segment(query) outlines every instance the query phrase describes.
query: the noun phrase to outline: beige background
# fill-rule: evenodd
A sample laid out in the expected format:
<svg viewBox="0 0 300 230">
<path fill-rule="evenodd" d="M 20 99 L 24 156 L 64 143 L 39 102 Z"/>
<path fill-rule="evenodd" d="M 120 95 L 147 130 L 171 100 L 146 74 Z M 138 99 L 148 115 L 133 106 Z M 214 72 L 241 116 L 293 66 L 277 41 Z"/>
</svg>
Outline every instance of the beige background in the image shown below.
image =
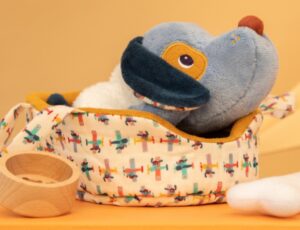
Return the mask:
<svg viewBox="0 0 300 230">
<path fill-rule="evenodd" d="M 300 64 L 299 56 L 300 46 L 300 0 L 294 0 L 218 0 L 118 0 L 27 0 L 0 0 L 0 118 L 13 105 L 24 100 L 26 94 L 37 91 L 68 91 L 79 90 L 98 81 L 106 80 L 114 66 L 118 63 L 121 55 L 129 40 L 135 36 L 140 35 L 156 24 L 167 21 L 189 21 L 197 23 L 215 35 L 226 32 L 236 26 L 240 18 L 246 15 L 253 14 L 262 18 L 265 24 L 265 31 L 274 42 L 278 50 L 280 58 L 280 68 L 277 82 L 274 88 L 273 93 L 281 93 L 293 87 L 299 82 Z M 300 110 L 291 117 L 282 122 L 266 122 L 269 128 L 263 130 L 261 134 L 263 155 L 262 162 L 262 175 L 271 175 L 300 170 L 299 161 L 299 140 L 296 127 L 300 128 Z M 276 153 L 280 146 L 292 146 L 291 149 Z M 277 139 L 284 136 L 290 138 L 283 138 L 283 144 Z M 273 143 L 277 143 L 276 149 L 272 149 Z M 300 99 L 300 84 L 297 91 Z M 272 155 L 267 153 L 276 151 Z"/>
<path fill-rule="evenodd" d="M 278 49 L 280 57 L 280 66 L 279 77 L 273 92 L 283 92 L 297 83 L 300 70 L 299 52 L 300 48 L 300 1 L 296 0 L 277 1 L 271 0 L 253 0 L 249 1 L 237 0 L 193 0 L 123 0 L 80 0 L 0 0 L 0 77 L 1 81 L 0 102 L 0 116 L 4 114 L 12 105 L 23 100 L 27 93 L 35 91 L 70 91 L 77 90 L 99 81 L 107 79 L 113 67 L 119 60 L 120 56 L 128 41 L 135 36 L 141 35 L 152 26 L 165 21 L 189 21 L 197 23 L 215 35 L 226 32 L 236 26 L 239 19 L 246 15 L 251 14 L 257 15 L 263 19 L 266 33 L 271 37 Z"/>
</svg>

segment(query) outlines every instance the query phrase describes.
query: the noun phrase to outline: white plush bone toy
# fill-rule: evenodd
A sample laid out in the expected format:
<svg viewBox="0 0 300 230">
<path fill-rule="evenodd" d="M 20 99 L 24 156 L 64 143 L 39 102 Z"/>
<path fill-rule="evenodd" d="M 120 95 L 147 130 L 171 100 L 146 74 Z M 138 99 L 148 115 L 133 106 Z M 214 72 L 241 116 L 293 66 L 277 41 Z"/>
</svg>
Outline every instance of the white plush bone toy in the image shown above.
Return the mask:
<svg viewBox="0 0 300 230">
<path fill-rule="evenodd" d="M 229 205 L 233 208 L 249 213 L 258 213 L 270 215 L 280 217 L 287 217 L 295 215 L 300 213 L 300 173 L 295 173 L 289 175 L 274 177 L 267 178 L 252 182 L 239 184 L 230 189 L 227 193 L 227 201 Z"/>
</svg>

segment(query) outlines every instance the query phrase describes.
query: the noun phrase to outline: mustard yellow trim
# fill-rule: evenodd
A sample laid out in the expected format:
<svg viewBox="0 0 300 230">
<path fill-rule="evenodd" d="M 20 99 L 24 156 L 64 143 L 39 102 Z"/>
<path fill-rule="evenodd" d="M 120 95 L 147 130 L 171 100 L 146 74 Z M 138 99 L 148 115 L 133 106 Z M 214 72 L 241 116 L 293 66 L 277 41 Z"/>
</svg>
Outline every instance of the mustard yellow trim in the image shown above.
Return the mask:
<svg viewBox="0 0 300 230">
<path fill-rule="evenodd" d="M 79 108 L 82 110 L 88 112 L 101 114 L 112 115 L 132 116 L 150 119 L 160 124 L 168 129 L 174 133 L 184 138 L 187 138 L 193 141 L 197 141 L 209 143 L 226 142 L 237 140 L 246 130 L 256 115 L 261 111 L 257 110 L 246 116 L 237 121 L 233 126 L 231 131 L 230 136 L 223 138 L 205 138 L 192 135 L 186 133 L 178 129 L 169 122 L 154 114 L 147 112 L 143 111 L 131 110 L 118 110 L 106 109 L 84 108 Z M 52 94 L 50 93 L 36 93 L 26 96 L 26 102 L 32 104 L 36 109 L 40 111 L 45 109 L 50 106 L 46 103 L 47 98 Z M 64 93 L 62 94 L 70 105 L 73 102 L 79 93 L 80 92 L 73 92 L 69 93 Z"/>
</svg>

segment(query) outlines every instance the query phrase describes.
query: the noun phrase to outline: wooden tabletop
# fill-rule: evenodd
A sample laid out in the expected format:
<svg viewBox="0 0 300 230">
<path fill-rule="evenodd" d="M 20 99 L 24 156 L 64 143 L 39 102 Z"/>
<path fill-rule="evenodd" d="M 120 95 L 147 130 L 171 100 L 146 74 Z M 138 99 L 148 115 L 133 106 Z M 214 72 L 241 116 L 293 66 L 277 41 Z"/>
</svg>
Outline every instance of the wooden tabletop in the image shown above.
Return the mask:
<svg viewBox="0 0 300 230">
<path fill-rule="evenodd" d="M 300 215 L 289 219 L 282 219 L 257 215 L 249 215 L 241 214 L 232 209 L 225 204 L 199 206 L 193 207 L 181 207 L 173 208 L 169 207 L 163 208 L 146 208 L 120 207 L 99 205 L 77 201 L 71 214 L 63 216 L 51 218 L 24 218 L 13 214 L 7 210 L 0 208 L 0 229 L 28 229 L 33 230 L 37 229 L 50 230 L 61 230 L 75 230 L 79 229 L 90 230 L 95 229 L 99 230 L 106 229 L 112 230 L 117 229 L 131 229 L 129 230 L 141 229 L 145 230 L 150 229 L 164 230 L 165 229 L 179 230 L 187 229 L 216 230 L 220 229 L 224 230 L 228 229 L 232 230 L 243 229 L 253 229 L 257 230 L 264 229 L 300 229 Z"/>
</svg>

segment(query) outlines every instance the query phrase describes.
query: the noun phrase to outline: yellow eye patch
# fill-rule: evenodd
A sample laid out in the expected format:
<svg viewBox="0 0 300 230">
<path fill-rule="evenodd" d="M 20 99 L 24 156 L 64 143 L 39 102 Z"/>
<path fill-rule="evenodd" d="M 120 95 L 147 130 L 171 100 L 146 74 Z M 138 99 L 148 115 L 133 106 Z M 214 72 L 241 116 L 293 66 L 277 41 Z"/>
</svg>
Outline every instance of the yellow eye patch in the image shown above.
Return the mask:
<svg viewBox="0 0 300 230">
<path fill-rule="evenodd" d="M 161 56 L 164 60 L 175 68 L 185 73 L 195 79 L 198 80 L 201 78 L 204 73 L 207 66 L 207 59 L 205 55 L 201 52 L 182 42 L 177 42 L 173 43 L 165 49 Z"/>
</svg>

